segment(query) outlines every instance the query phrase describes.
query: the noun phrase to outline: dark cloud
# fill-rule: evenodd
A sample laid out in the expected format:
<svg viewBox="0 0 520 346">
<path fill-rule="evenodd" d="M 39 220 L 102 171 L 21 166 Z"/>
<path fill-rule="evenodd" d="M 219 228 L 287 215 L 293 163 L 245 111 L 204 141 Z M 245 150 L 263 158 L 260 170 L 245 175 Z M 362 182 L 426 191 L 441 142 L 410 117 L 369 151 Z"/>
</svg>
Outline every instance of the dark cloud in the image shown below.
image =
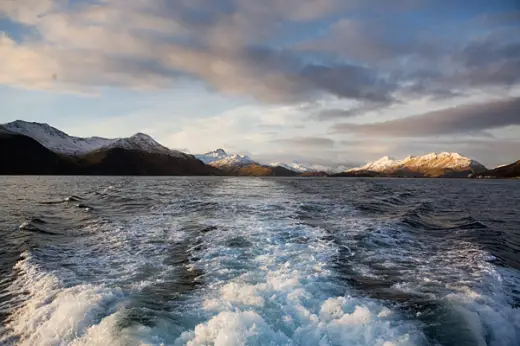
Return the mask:
<svg viewBox="0 0 520 346">
<path fill-rule="evenodd" d="M 363 115 L 366 113 L 374 111 L 378 111 L 387 107 L 396 102 L 398 102 L 394 100 L 388 100 L 385 102 L 361 102 L 361 104 L 345 109 L 339 108 L 323 109 L 317 112 L 313 117 L 314 118 L 321 121 L 334 120 L 359 116 Z"/>
<path fill-rule="evenodd" d="M 520 22 L 520 10 L 515 11 L 496 13 L 490 13 L 475 17 L 474 23 L 479 24 L 485 27 L 490 26 L 498 25 L 517 24 Z"/>
<path fill-rule="evenodd" d="M 263 102 L 280 103 L 309 102 L 329 97 L 361 101 L 372 105 L 358 109 L 324 110 L 316 117 L 321 120 L 358 115 L 417 97 L 447 98 L 473 88 L 501 87 L 506 88 L 518 85 L 520 73 L 520 27 L 515 21 L 518 11 L 492 15 L 475 21 L 443 20 L 441 14 L 460 10 L 467 2 L 460 0 L 447 2 L 399 0 L 383 5 L 373 0 L 267 0 L 261 3 L 255 0 L 189 0 L 65 2 L 50 0 L 0 1 L 0 14 L 39 32 L 38 39 L 20 43 L 1 36 L 4 73 L 0 74 L 0 83 L 36 87 L 62 83 L 68 88 L 110 86 L 138 88 L 145 87 L 169 87 L 181 77 L 201 80 L 210 87 L 223 93 L 251 96 Z M 428 21 L 409 20 L 415 15 L 409 9 L 419 9 L 440 16 Z M 328 29 L 316 37 L 314 23 L 332 22 Z M 294 41 L 295 33 L 310 33 L 313 38 L 298 44 Z M 477 0 L 481 13 L 490 6 L 484 1 Z M 351 10 L 366 14 L 353 18 Z M 55 81 L 47 76 L 58 75 Z M 394 15 L 381 15 L 390 11 Z"/>
<path fill-rule="evenodd" d="M 376 123 L 366 124 L 338 123 L 332 126 L 331 130 L 336 133 L 351 133 L 372 136 L 399 137 L 412 137 L 435 136 L 450 134 L 465 133 L 474 133 L 489 129 L 506 127 L 512 125 L 520 125 L 520 97 L 486 103 L 465 105 L 427 113 L 425 114 Z"/>
<path fill-rule="evenodd" d="M 362 66 L 349 64 L 318 65 L 312 64 L 304 67 L 301 73 L 301 78 L 314 88 L 318 90 L 322 90 L 328 93 L 339 97 L 375 101 L 386 101 L 391 97 L 390 92 L 396 89 L 396 85 L 381 77 L 373 70 Z"/>
<path fill-rule="evenodd" d="M 355 108 L 345 109 L 338 108 L 332 109 L 326 109 L 319 111 L 316 115 L 317 120 L 332 120 L 340 118 L 347 118 L 356 116 L 365 111 L 365 108 L 361 107 L 353 107 Z"/>
<path fill-rule="evenodd" d="M 513 11 L 481 17 L 479 20 L 459 21 L 447 20 L 432 26 L 424 22 L 410 22 L 402 19 L 398 16 L 387 16 L 375 19 L 341 19 L 329 27 L 322 35 L 298 44 L 295 48 L 305 53 L 312 52 L 338 59 L 342 59 L 367 66 L 386 75 L 390 84 L 398 86 L 387 93 L 396 101 L 406 101 L 412 98 L 425 97 L 436 99 L 453 97 L 474 89 L 501 88 L 509 88 L 520 84 L 520 22 L 514 22 L 519 12 Z M 449 8 L 463 6 L 461 1 L 449 5 L 429 3 L 424 7 L 433 13 L 441 13 Z M 360 113 L 356 111 L 335 112 L 335 114 L 349 116 Z M 321 118 L 326 118 L 330 112 L 326 111 Z"/>
<path fill-rule="evenodd" d="M 293 138 L 288 138 L 273 140 L 272 143 L 278 143 L 284 145 L 298 147 L 302 146 L 305 147 L 332 148 L 335 144 L 334 140 L 324 137 L 295 137 Z"/>
<path fill-rule="evenodd" d="M 409 92 L 413 95 L 428 95 L 444 97 L 443 92 L 449 97 L 453 94 L 458 94 L 477 89 L 483 90 L 496 87 L 506 89 L 516 86 L 520 83 L 520 26 L 509 26 L 505 28 L 499 27 L 489 30 L 489 34 L 473 38 L 456 47 L 453 42 L 440 42 L 435 49 L 435 54 L 417 55 L 409 59 L 409 69 L 395 72 L 399 81 L 405 81 L 406 86 L 403 91 Z"/>
<path fill-rule="evenodd" d="M 380 66 L 389 64 L 388 60 L 393 62 L 400 57 L 419 51 L 429 52 L 428 45 L 430 43 L 420 40 L 401 23 L 391 20 L 386 17 L 376 20 L 363 20 L 341 19 L 331 25 L 326 32 L 319 36 L 307 41 L 302 42 L 295 47 L 303 51 L 317 51 L 336 54 L 338 56 L 362 63 L 376 64 Z"/>
</svg>

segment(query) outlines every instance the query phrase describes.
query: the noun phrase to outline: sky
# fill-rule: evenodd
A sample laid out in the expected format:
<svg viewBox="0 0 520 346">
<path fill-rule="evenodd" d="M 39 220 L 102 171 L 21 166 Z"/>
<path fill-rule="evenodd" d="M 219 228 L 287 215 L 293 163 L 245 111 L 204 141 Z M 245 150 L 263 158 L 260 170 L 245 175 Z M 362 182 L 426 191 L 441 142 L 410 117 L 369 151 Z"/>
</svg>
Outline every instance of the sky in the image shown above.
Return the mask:
<svg viewBox="0 0 520 346">
<path fill-rule="evenodd" d="M 387 155 L 399 158 L 441 151 L 459 152 L 491 167 L 520 159 L 520 2 L 516 0 L 241 0 L 0 0 L 0 124 L 18 119 L 48 123 L 72 135 L 120 137 L 143 131 L 168 147 L 192 153 L 201 153 L 220 148 L 233 152 L 250 154 L 259 161 L 352 166 Z"/>
</svg>

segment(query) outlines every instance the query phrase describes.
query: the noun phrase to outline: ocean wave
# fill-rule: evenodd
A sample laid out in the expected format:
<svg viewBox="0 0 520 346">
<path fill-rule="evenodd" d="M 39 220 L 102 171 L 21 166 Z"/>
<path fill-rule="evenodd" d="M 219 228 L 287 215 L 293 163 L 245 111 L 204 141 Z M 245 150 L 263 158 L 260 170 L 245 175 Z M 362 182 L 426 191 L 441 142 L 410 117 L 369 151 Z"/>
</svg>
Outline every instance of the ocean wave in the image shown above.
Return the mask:
<svg viewBox="0 0 520 346">
<path fill-rule="evenodd" d="M 60 237 L 48 237 L 37 232 L 14 232 L 7 235 L 17 251 L 2 269 L 8 274 L 0 283 L 1 314 L 0 344 L 7 345 L 328 345 L 468 345 L 515 346 L 520 337 L 520 273 L 504 259 L 514 255 L 515 238 L 506 232 L 511 223 L 507 213 L 493 215 L 500 223 L 471 212 L 464 203 L 455 203 L 453 198 L 426 196 L 415 182 L 401 191 L 397 181 L 318 180 L 228 179 L 215 182 L 195 179 L 183 183 L 146 179 L 138 183 L 116 183 L 103 195 L 84 193 L 76 187 L 68 190 L 85 197 L 82 201 L 62 205 L 46 205 L 28 215 L 42 215 L 27 220 L 31 225 L 44 230 L 58 230 Z M 79 213 L 74 204 L 96 207 L 93 213 Z M 89 185 L 88 191 L 101 191 Z"/>
</svg>

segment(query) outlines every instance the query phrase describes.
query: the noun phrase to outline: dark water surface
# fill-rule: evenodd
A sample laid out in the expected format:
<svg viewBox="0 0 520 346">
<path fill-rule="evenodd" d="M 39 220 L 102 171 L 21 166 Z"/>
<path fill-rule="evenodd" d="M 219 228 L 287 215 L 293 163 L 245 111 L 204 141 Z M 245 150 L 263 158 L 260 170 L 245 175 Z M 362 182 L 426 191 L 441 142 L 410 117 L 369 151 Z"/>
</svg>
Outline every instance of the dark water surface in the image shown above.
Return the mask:
<svg viewBox="0 0 520 346">
<path fill-rule="evenodd" d="M 0 197 L 0 345 L 432 345 L 520 345 L 520 182 L 429 179 L 192 178 L 44 177 L 0 177 L 2 186 Z"/>
</svg>

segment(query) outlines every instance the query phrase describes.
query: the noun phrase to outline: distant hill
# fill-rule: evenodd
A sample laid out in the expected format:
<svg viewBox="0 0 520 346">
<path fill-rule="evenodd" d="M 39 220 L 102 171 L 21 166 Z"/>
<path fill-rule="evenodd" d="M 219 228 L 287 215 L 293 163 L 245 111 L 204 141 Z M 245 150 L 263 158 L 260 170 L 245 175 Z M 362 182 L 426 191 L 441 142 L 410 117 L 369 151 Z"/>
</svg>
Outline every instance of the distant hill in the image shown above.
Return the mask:
<svg viewBox="0 0 520 346">
<path fill-rule="evenodd" d="M 355 171 L 349 172 L 351 171 L 346 171 L 344 172 L 336 173 L 329 176 L 334 177 L 378 177 L 385 176 L 381 173 L 380 173 L 372 171 Z"/>
<path fill-rule="evenodd" d="M 269 166 L 277 167 L 277 166 L 281 167 L 294 171 L 303 175 L 309 173 L 314 173 L 317 171 L 316 170 L 301 164 L 295 162 L 287 164 L 278 162 L 274 163 L 270 163 Z"/>
<path fill-rule="evenodd" d="M 483 165 L 476 161 L 463 156 L 458 153 L 453 153 L 443 152 L 438 154 L 434 153 L 427 154 L 423 156 L 409 156 L 403 160 L 399 160 L 386 156 L 374 162 L 370 162 L 363 166 L 350 169 L 342 173 L 337 174 L 336 176 L 378 176 L 401 177 L 468 177 L 468 175 L 483 172 L 487 170 Z"/>
<path fill-rule="evenodd" d="M 482 178 L 520 178 L 520 160 L 507 165 L 500 166 L 490 170 L 487 170 L 476 175 L 473 177 Z"/>
<path fill-rule="evenodd" d="M 233 175 L 242 176 L 298 176 L 298 173 L 283 167 L 278 166 L 274 167 L 261 165 L 256 163 L 243 166 L 233 169 L 227 171 Z"/>
<path fill-rule="evenodd" d="M 249 157 L 244 155 L 233 154 L 216 161 L 210 162 L 209 165 L 226 171 L 233 170 L 237 168 L 242 167 L 249 165 L 255 164 L 260 165 Z"/>
<path fill-rule="evenodd" d="M 191 155 L 166 148 L 147 135 L 139 133 L 127 138 L 108 139 L 99 137 L 82 138 L 70 136 L 63 132 L 47 124 L 33 123 L 18 120 L 14 122 L 0 126 L 2 167 L 0 169 L 0 174 L 26 174 L 30 175 L 49 174 L 102 175 L 223 175 L 221 171 L 205 164 Z"/>
<path fill-rule="evenodd" d="M 159 153 L 152 153 L 140 150 L 115 147 L 100 150 L 78 157 L 77 162 L 83 174 L 100 175 L 206 175 L 222 175 L 218 169 L 207 165 L 189 155 L 183 156 L 175 156 Z"/>
<path fill-rule="evenodd" d="M 417 156 L 410 156 L 402 160 L 395 159 L 387 156 L 359 167 L 346 170 L 338 173 L 345 166 L 326 172 L 326 166 L 300 164 L 294 160 L 291 164 L 280 163 L 262 164 L 245 155 L 231 154 L 221 149 L 195 156 L 165 147 L 144 133 L 137 133 L 129 137 L 117 138 L 88 137 L 84 138 L 71 136 L 47 124 L 18 120 L 0 126 L 0 157 L 1 163 L 0 174 L 41 175 L 48 174 L 97 175 L 199 175 L 252 176 L 298 176 L 311 177 L 322 176 L 345 177 L 447 177 L 510 178 L 519 177 L 519 161 L 489 170 L 477 161 L 466 157 L 458 153 L 443 152 Z"/>
<path fill-rule="evenodd" d="M 48 149 L 32 138 L 22 135 L 14 134 L 7 131 L 0 131 L 0 174 L 9 175 L 7 174 L 26 175 L 50 175 L 73 174 L 79 173 L 77 167 L 71 159 L 65 156 L 56 153 Z"/>
<path fill-rule="evenodd" d="M 310 172 L 305 172 L 300 174 L 300 176 L 305 177 L 328 177 L 329 175 L 329 174 L 323 171 L 312 171 Z"/>
<path fill-rule="evenodd" d="M 224 151 L 225 150 L 220 148 L 213 151 L 202 154 L 196 154 L 195 157 L 200 160 L 206 164 L 209 164 L 226 158 L 230 156 Z"/>
<path fill-rule="evenodd" d="M 73 156 L 80 156 L 104 149 L 115 148 L 119 148 L 131 150 L 138 150 L 151 153 L 182 157 L 188 155 L 181 152 L 169 149 L 162 145 L 146 134 L 139 133 L 127 138 L 115 138 L 111 139 L 99 137 L 92 137 L 84 138 L 71 136 L 47 124 L 32 122 L 28 122 L 20 120 L 2 125 L 4 129 L 10 132 L 28 136 L 34 139 L 47 148 L 57 153 Z"/>
<path fill-rule="evenodd" d="M 222 171 L 225 175 L 244 176 L 296 176 L 300 173 L 287 167 L 275 165 L 263 165 L 255 161 L 246 155 L 234 154 L 228 154 L 222 149 L 217 149 L 217 150 L 203 154 L 196 155 L 197 158 Z"/>
</svg>

